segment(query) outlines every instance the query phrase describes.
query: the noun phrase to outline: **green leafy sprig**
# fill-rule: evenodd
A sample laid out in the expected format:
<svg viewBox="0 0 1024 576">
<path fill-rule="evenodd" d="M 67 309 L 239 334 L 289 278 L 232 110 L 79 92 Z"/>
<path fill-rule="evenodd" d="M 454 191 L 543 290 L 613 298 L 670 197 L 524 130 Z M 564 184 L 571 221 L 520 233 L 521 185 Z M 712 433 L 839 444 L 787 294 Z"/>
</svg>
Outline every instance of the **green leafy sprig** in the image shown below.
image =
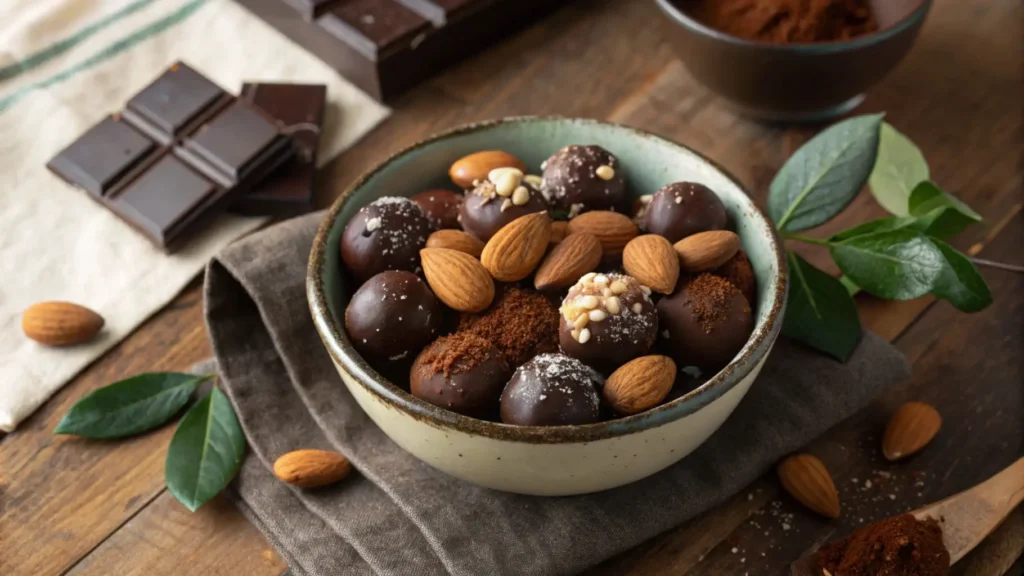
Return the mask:
<svg viewBox="0 0 1024 576">
<path fill-rule="evenodd" d="M 982 219 L 970 207 L 929 180 L 930 170 L 919 149 L 878 115 L 866 115 L 845 120 L 823 131 L 805 144 L 783 166 L 771 184 L 767 210 L 783 238 L 827 247 L 843 275 L 838 279 L 818 269 L 793 252 L 786 254 L 790 272 L 789 300 L 782 333 L 844 361 L 859 341 L 861 327 L 852 295 L 862 289 L 884 299 L 905 300 L 932 294 L 964 312 L 976 312 L 992 304 L 992 293 L 970 259 L 943 241 Z M 829 221 L 848 206 L 867 182 L 874 196 L 892 216 L 860 224 L 826 238 L 813 238 L 798 233 Z"/>
</svg>

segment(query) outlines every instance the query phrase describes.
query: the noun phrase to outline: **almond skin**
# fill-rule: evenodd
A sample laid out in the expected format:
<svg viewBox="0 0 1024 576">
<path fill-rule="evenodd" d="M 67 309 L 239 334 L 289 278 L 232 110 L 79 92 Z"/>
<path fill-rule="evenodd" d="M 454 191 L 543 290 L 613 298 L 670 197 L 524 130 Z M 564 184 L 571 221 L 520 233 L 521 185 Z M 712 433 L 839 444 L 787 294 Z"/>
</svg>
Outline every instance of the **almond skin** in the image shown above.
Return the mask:
<svg viewBox="0 0 1024 576">
<path fill-rule="evenodd" d="M 919 402 L 908 402 L 899 408 L 892 417 L 884 434 L 882 448 L 884 456 L 891 462 L 918 452 L 932 440 L 941 427 L 941 416 L 933 406 Z"/>
<path fill-rule="evenodd" d="M 569 221 L 568 230 L 570 234 L 582 232 L 593 234 L 600 240 L 606 255 L 617 255 L 621 253 L 628 242 L 637 236 L 639 232 L 638 226 L 627 215 L 609 211 L 592 211 L 581 214 Z"/>
<path fill-rule="evenodd" d="M 595 235 L 587 233 L 576 233 L 568 236 L 560 243 L 556 245 L 540 264 L 535 275 L 534 283 L 537 290 L 546 290 L 567 288 L 576 283 L 581 276 L 596 269 L 602 260 L 602 245 Z"/>
<path fill-rule="evenodd" d="M 471 255 L 475 258 L 479 258 L 485 245 L 480 240 L 460 230 L 448 229 L 443 229 L 433 232 L 428 238 L 426 244 L 426 248 L 443 248 L 455 250 Z"/>
<path fill-rule="evenodd" d="M 788 457 L 781 461 L 777 468 L 778 476 L 784 489 L 799 502 L 810 509 L 824 516 L 831 518 L 838 518 L 840 514 L 840 504 L 838 494 L 833 481 L 823 463 L 816 457 L 806 454 L 797 454 Z"/>
<path fill-rule="evenodd" d="M 24 311 L 22 318 L 22 328 L 26 336 L 42 344 L 50 346 L 71 346 L 85 343 L 94 339 L 104 325 L 104 319 L 97 313 L 83 306 L 68 302 L 50 301 L 34 304 Z"/>
<path fill-rule="evenodd" d="M 501 228 L 486 244 L 481 255 L 481 262 L 494 279 L 504 282 L 512 282 L 520 280 L 530 275 L 542 259 L 548 247 L 551 232 L 550 219 L 546 210 L 520 217 Z"/>
<path fill-rule="evenodd" d="M 550 244 L 557 244 L 563 241 L 568 234 L 568 221 L 553 221 L 551 224 L 551 237 L 549 241 Z"/>
<path fill-rule="evenodd" d="M 626 246 L 623 252 L 623 266 L 628 274 L 636 278 L 642 284 L 657 292 L 664 294 L 671 294 L 676 286 L 680 271 L 680 259 L 667 239 L 659 235 L 650 234 L 639 236 L 631 240 Z"/>
<path fill-rule="evenodd" d="M 615 370 L 607 380 L 602 391 L 603 399 L 619 414 L 635 414 L 653 408 L 662 402 L 672 388 L 676 375 L 676 365 L 673 360 L 665 356 L 651 355 L 634 359 Z"/>
<path fill-rule="evenodd" d="M 456 185 L 463 189 L 472 189 L 474 180 L 486 180 L 490 171 L 496 168 L 507 167 L 514 167 L 526 174 L 526 165 L 516 157 L 503 151 L 494 150 L 477 152 L 459 159 L 450 167 L 449 176 Z"/>
<path fill-rule="evenodd" d="M 351 471 L 351 464 L 349 460 L 339 453 L 321 450 L 306 449 L 289 452 L 281 456 L 274 462 L 273 469 L 276 476 L 284 482 L 303 488 L 310 488 L 328 485 L 338 482 L 348 477 Z"/>
<path fill-rule="evenodd" d="M 464 312 L 478 312 L 488 307 L 493 299 L 495 291 L 493 281 L 489 273 L 477 259 L 463 252 L 442 248 L 425 248 L 420 251 L 421 262 L 427 282 L 438 298 L 452 309 Z"/>
<path fill-rule="evenodd" d="M 741 247 L 739 235 L 725 229 L 698 233 L 684 238 L 672 245 L 680 259 L 681 270 L 688 272 L 699 272 L 717 268 L 733 257 Z"/>
</svg>

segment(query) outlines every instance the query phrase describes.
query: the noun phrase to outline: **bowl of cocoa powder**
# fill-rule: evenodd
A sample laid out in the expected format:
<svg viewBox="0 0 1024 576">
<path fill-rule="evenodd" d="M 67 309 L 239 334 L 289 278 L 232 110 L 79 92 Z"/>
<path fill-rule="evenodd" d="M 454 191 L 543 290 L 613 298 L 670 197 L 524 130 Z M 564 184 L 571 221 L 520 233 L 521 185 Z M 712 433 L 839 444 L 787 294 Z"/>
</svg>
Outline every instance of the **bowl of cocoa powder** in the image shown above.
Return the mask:
<svg viewBox="0 0 1024 576">
<path fill-rule="evenodd" d="M 865 92 L 891 71 L 911 49 L 932 2 L 928 0 L 656 0 L 659 8 L 680 27 L 670 38 L 690 73 L 742 114 L 769 122 L 819 122 L 847 113 L 863 102 Z"/>
</svg>

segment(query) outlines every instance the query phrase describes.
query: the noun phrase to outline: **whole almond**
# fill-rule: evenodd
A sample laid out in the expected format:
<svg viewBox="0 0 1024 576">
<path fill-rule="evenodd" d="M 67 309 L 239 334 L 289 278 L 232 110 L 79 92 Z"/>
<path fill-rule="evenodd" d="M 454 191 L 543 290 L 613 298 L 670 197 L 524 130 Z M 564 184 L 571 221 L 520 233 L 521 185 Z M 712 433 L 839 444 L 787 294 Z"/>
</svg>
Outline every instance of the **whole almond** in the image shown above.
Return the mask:
<svg viewBox="0 0 1024 576">
<path fill-rule="evenodd" d="M 831 518 L 838 518 L 840 514 L 840 504 L 838 494 L 833 481 L 823 463 L 816 457 L 806 454 L 797 454 L 788 457 L 781 461 L 776 469 L 783 488 L 798 501 L 810 509 L 824 516 Z"/>
<path fill-rule="evenodd" d="M 649 234 L 636 237 L 627 244 L 623 252 L 623 266 L 628 274 L 636 278 L 642 284 L 657 292 L 665 294 L 671 294 L 675 287 L 680 273 L 680 259 L 667 239 L 662 236 L 653 234 Z"/>
<path fill-rule="evenodd" d="M 587 233 L 576 233 L 568 236 L 551 250 L 541 263 L 537 270 L 534 281 L 535 287 L 539 290 L 558 289 L 567 288 L 576 283 L 581 276 L 596 269 L 602 259 L 602 245 L 595 235 Z"/>
<path fill-rule="evenodd" d="M 488 307 L 493 300 L 495 290 L 491 276 L 478 259 L 468 254 L 455 250 L 443 248 L 425 248 L 420 251 L 422 267 L 428 284 L 440 300 L 454 310 L 465 312 L 478 312 Z"/>
<path fill-rule="evenodd" d="M 543 257 L 548 247 L 551 232 L 550 219 L 546 210 L 519 217 L 501 228 L 486 244 L 481 255 L 481 261 L 484 267 L 495 279 L 505 282 L 512 282 L 520 280 L 530 275 Z"/>
<path fill-rule="evenodd" d="M 699 272 L 717 268 L 733 257 L 741 247 L 739 236 L 733 232 L 725 230 L 716 230 L 697 233 L 679 240 L 673 246 L 680 259 L 682 270 L 688 272 Z"/>
<path fill-rule="evenodd" d="M 346 457 L 338 453 L 330 451 L 306 449 L 289 452 L 281 456 L 274 462 L 273 469 L 276 476 L 284 482 L 303 488 L 311 488 L 336 483 L 346 478 L 351 473 L 351 463 Z"/>
<path fill-rule="evenodd" d="M 938 432 L 941 426 L 941 416 L 933 406 L 919 402 L 908 402 L 899 408 L 892 417 L 884 434 L 882 448 L 884 456 L 891 462 L 915 453 L 928 444 Z"/>
<path fill-rule="evenodd" d="M 70 346 L 84 343 L 93 340 L 104 325 L 104 319 L 97 313 L 83 306 L 68 302 L 50 301 L 34 304 L 25 310 L 22 317 L 22 329 L 26 336 L 40 343 L 50 346 Z"/>
<path fill-rule="evenodd" d="M 549 241 L 550 244 L 557 244 L 563 241 L 568 234 L 568 221 L 552 221 L 551 226 L 551 237 Z"/>
<path fill-rule="evenodd" d="M 484 245 L 481 241 L 467 233 L 460 230 L 448 229 L 443 229 L 433 232 L 428 238 L 426 244 L 426 248 L 445 248 L 459 251 L 470 255 L 475 258 L 479 258 L 483 249 Z"/>
<path fill-rule="evenodd" d="M 568 222 L 568 230 L 570 234 L 584 232 L 595 235 L 601 242 L 605 255 L 616 255 L 620 254 L 628 242 L 638 235 L 638 227 L 627 215 L 609 211 L 591 211 L 577 216 Z"/>
<path fill-rule="evenodd" d="M 477 180 L 486 180 L 490 171 L 496 168 L 509 167 L 514 167 L 525 173 L 526 165 L 516 157 L 503 151 L 494 150 L 477 152 L 459 159 L 450 167 L 449 175 L 454 183 L 462 189 L 470 189 L 474 187 L 473 182 Z"/>
<path fill-rule="evenodd" d="M 676 365 L 673 360 L 665 356 L 651 355 L 634 359 L 615 370 L 606 381 L 602 391 L 603 399 L 619 414 L 634 414 L 653 408 L 662 402 L 672 388 L 676 375 Z"/>
</svg>

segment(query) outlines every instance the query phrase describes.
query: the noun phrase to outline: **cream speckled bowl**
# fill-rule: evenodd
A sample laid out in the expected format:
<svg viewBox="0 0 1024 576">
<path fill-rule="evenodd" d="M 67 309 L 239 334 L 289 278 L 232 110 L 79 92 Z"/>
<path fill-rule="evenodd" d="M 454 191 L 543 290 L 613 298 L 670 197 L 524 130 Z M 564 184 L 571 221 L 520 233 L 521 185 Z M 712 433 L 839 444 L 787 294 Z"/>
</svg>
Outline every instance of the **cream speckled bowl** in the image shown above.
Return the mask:
<svg viewBox="0 0 1024 576">
<path fill-rule="evenodd" d="M 664 139 L 630 128 L 589 120 L 554 118 L 513 118 L 460 127 L 402 150 L 359 179 L 334 202 L 319 230 L 309 259 L 307 293 L 314 323 L 346 386 L 366 413 L 397 444 L 426 463 L 469 482 L 500 490 L 535 495 L 570 495 L 604 490 L 638 480 L 677 462 L 705 441 L 726 419 L 752 385 L 781 328 L 787 282 L 783 251 L 770 223 L 734 178 L 692 150 Z M 421 401 L 381 376 L 356 353 L 344 330 L 344 308 L 355 287 L 346 285 L 340 272 L 339 241 L 347 221 L 362 206 L 383 195 L 409 196 L 432 187 L 452 188 L 446 172 L 455 159 L 479 150 L 500 149 L 513 153 L 534 168 L 555 151 L 568 144 L 598 144 L 619 157 L 632 195 L 650 193 L 670 182 L 695 181 L 707 185 L 721 197 L 754 267 L 758 285 L 754 334 L 732 363 L 697 389 L 669 403 L 637 415 L 595 424 L 557 427 L 512 426 L 465 417 Z"/>
</svg>

